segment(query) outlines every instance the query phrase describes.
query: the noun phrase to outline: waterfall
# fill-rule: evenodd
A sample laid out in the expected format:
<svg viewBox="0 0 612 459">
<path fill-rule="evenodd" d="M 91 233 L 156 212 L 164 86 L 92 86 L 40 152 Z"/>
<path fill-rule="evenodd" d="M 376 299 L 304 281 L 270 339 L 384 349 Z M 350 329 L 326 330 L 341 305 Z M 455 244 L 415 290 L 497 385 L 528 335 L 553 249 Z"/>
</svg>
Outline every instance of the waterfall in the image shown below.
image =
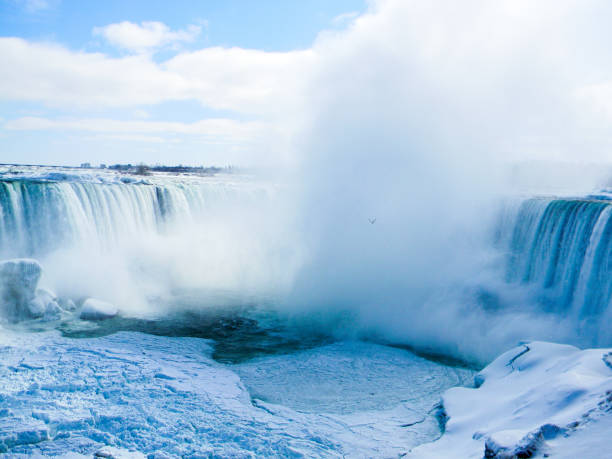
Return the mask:
<svg viewBox="0 0 612 459">
<path fill-rule="evenodd" d="M 43 265 L 45 286 L 68 298 L 96 297 L 119 305 L 122 309 L 147 307 L 177 291 L 213 291 L 218 288 L 233 298 L 255 296 L 291 306 L 292 296 L 285 302 L 285 293 L 294 291 L 296 273 L 301 273 L 305 256 L 301 241 L 302 233 L 291 226 L 290 209 L 274 184 L 232 176 L 213 178 L 156 177 L 130 183 L 87 180 L 0 179 L 0 258 L 33 257 Z M 522 339 L 568 340 L 585 346 L 612 343 L 612 310 L 609 306 L 612 290 L 612 201 L 596 197 L 580 198 L 534 198 L 512 200 L 504 207 L 495 232 L 496 243 L 504 256 L 501 264 L 498 250 L 476 276 L 471 253 L 464 256 L 467 290 L 460 279 L 446 291 L 442 285 L 426 303 L 401 284 L 390 283 L 389 298 L 393 298 L 390 313 L 380 314 L 377 297 L 362 307 L 354 305 L 371 293 L 370 289 L 356 290 L 354 301 L 343 303 L 323 289 L 324 295 L 311 301 L 315 306 L 333 304 L 358 309 L 364 323 L 372 324 L 396 340 L 439 347 L 446 352 L 487 358 L 476 337 L 468 343 L 460 331 L 438 339 L 440 323 L 466 321 L 460 328 L 478 327 L 483 339 L 502 348 Z M 367 242 L 382 236 L 379 223 L 363 227 L 370 232 L 359 235 Z M 482 244 L 487 255 L 491 252 L 489 242 Z M 415 327 L 414 320 L 415 316 L 424 317 Z M 456 343 L 461 343 L 461 351 L 452 350 Z"/>
<path fill-rule="evenodd" d="M 246 298 L 250 295 L 272 295 L 289 284 L 299 256 L 298 250 L 289 250 L 288 241 L 294 240 L 273 216 L 281 215 L 276 184 L 242 174 L 224 174 L 217 176 L 175 176 L 158 174 L 143 179 L 107 173 L 88 177 L 81 174 L 71 178 L 48 179 L 48 173 L 42 177 L 0 177 L 0 259 L 36 258 L 43 267 L 41 286 L 74 301 L 91 296 L 116 304 L 124 311 L 156 308 L 162 298 L 172 298 L 176 292 L 201 291 L 203 296 L 216 295 L 215 290 L 226 291 L 228 297 Z M 37 169 L 26 170 L 31 175 L 42 173 Z"/>
<path fill-rule="evenodd" d="M 515 212 L 510 235 L 507 239 L 508 253 L 506 268 L 506 281 L 534 287 L 538 293 L 538 302 L 544 311 L 572 318 L 578 323 L 596 325 L 608 311 L 612 290 L 612 217 L 612 203 L 604 200 L 534 198 L 523 201 Z"/>
<path fill-rule="evenodd" d="M 225 205 L 239 197 L 244 198 L 254 191 L 215 181 L 184 182 L 168 180 L 165 184 L 129 184 L 119 183 L 103 184 L 84 181 L 57 181 L 12 180 L 0 182 L 0 255 L 5 258 L 12 257 L 38 257 L 62 246 L 84 244 L 101 249 L 112 247 L 122 240 L 150 232 L 163 232 L 168 225 L 186 225 L 204 217 L 207 211 Z"/>
</svg>

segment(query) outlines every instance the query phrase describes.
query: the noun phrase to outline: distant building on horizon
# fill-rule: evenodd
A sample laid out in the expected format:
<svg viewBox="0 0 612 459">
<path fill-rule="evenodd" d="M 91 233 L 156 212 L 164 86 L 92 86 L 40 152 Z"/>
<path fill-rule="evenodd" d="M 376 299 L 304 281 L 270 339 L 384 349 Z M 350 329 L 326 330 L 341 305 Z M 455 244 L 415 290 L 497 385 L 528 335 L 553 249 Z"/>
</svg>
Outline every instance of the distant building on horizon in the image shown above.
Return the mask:
<svg viewBox="0 0 612 459">
<path fill-rule="evenodd" d="M 80 167 L 83 168 L 91 168 L 91 163 L 87 162 L 85 163 L 81 163 Z"/>
</svg>

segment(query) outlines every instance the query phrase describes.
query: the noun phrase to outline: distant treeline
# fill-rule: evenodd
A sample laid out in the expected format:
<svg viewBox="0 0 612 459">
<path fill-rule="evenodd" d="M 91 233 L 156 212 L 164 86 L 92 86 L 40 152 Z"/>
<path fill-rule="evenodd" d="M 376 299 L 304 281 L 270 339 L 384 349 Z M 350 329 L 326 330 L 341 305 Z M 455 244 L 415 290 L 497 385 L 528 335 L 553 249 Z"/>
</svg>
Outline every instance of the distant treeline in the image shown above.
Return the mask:
<svg viewBox="0 0 612 459">
<path fill-rule="evenodd" d="M 108 166 L 108 169 L 140 175 L 146 175 L 152 172 L 163 172 L 179 174 L 180 173 L 186 173 L 203 174 L 207 175 L 225 172 L 226 173 L 232 172 L 234 168 L 231 166 L 222 167 L 212 166 L 207 167 L 201 166 L 194 167 L 181 165 L 175 166 L 156 165 L 152 166 L 141 164 L 136 165 L 128 164 L 117 164 Z"/>
</svg>

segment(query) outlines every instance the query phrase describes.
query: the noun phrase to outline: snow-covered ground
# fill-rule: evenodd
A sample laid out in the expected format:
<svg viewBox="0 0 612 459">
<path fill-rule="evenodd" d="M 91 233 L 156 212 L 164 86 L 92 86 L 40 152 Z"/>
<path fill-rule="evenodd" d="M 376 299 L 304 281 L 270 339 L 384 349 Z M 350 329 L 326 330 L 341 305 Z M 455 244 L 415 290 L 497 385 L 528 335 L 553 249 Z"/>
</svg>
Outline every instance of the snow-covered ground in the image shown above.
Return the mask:
<svg viewBox="0 0 612 459">
<path fill-rule="evenodd" d="M 211 342 L 197 338 L 168 338 L 126 331 L 102 338 L 74 339 L 61 337 L 58 332 L 30 333 L 2 330 L 0 341 L 0 451 L 7 457 L 57 456 L 86 457 L 109 455 L 116 457 L 228 457 L 408 457 L 421 458 L 608 457 L 612 424 L 612 351 L 608 349 L 580 350 L 571 346 L 533 341 L 506 352 L 474 377 L 478 387 L 455 387 L 473 380 L 471 371 L 448 367 L 421 358 L 403 350 L 362 342 L 341 342 L 291 354 L 262 357 L 236 365 L 223 365 L 213 360 Z M 440 438 L 435 406 L 444 390 L 442 400 L 447 419 L 445 434 Z"/>
<path fill-rule="evenodd" d="M 610 452 L 612 420 L 612 349 L 596 349 L 580 350 L 572 346 L 540 342 L 531 342 L 504 353 L 475 377 L 478 388 L 452 388 L 443 395 L 443 402 L 448 418 L 445 433 L 439 441 L 417 447 L 409 455 L 418 459 L 449 457 L 474 458 L 490 457 L 501 458 L 534 457 L 577 458 L 595 458 L 612 457 Z"/>
<path fill-rule="evenodd" d="M 442 390 L 471 378 L 469 371 L 449 368 L 415 356 L 407 351 L 366 343 L 339 343 L 287 356 L 263 358 L 235 367 L 219 364 L 211 358 L 212 346 L 205 340 L 194 338 L 171 338 L 124 332 L 101 338 L 85 339 L 62 338 L 57 332 L 19 333 L 3 330 L 0 336 L 0 450 L 10 457 L 74 453 L 90 457 L 97 452 L 104 455 L 108 446 L 130 457 L 142 454 L 152 457 L 201 456 L 264 457 L 397 457 L 419 443 L 435 439 L 439 434 L 431 408 Z M 239 374 L 255 393 L 250 394 Z"/>
<path fill-rule="evenodd" d="M 150 172 L 146 175 L 139 175 L 112 169 L 45 166 L 0 165 L 0 179 L 7 181 L 60 182 L 75 182 L 101 184 L 157 184 L 162 185 L 170 183 L 214 183 L 228 185 L 249 183 L 261 186 L 264 182 L 257 180 L 253 174 L 244 172 L 222 173 L 214 174 L 182 173 Z"/>
</svg>

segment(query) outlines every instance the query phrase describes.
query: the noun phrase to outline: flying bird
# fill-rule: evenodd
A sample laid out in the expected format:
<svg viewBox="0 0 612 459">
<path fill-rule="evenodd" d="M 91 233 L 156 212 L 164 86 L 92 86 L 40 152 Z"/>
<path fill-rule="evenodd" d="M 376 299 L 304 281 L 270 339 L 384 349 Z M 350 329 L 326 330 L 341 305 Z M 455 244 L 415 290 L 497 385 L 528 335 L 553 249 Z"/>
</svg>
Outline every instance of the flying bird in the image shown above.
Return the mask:
<svg viewBox="0 0 612 459">
<path fill-rule="evenodd" d="M 369 224 L 374 224 L 376 222 L 376 218 L 368 218 L 368 221 L 371 223 Z"/>
</svg>

